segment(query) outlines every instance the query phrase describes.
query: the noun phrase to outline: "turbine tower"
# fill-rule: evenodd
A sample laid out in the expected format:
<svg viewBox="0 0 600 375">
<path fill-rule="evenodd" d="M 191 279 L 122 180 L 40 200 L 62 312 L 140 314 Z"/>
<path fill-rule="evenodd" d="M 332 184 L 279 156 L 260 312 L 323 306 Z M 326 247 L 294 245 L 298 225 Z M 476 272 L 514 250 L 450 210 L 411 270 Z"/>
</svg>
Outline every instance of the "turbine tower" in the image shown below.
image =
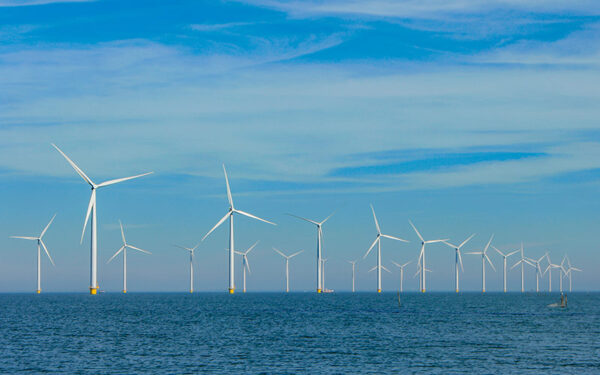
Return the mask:
<svg viewBox="0 0 600 375">
<path fill-rule="evenodd" d="M 194 289 L 193 287 L 194 285 L 194 279 L 193 281 L 194 276 L 193 263 L 194 257 L 194 253 L 200 244 L 199 242 L 197 245 L 192 248 L 182 247 L 184 246 L 174 245 L 174 246 L 184 250 L 188 251 L 190 255 L 190 293 L 193 293 Z"/>
<path fill-rule="evenodd" d="M 272 225 L 276 225 L 275 223 L 262 219 L 256 216 L 234 208 L 234 206 L 225 165 L 223 165 L 223 169 L 225 177 L 227 191 L 227 195 L 229 203 L 229 209 L 225 216 L 202 238 L 202 242 L 206 238 L 229 217 L 230 222 L 229 243 L 229 293 L 233 294 L 235 290 L 235 286 L 234 277 L 235 279 L 234 268 L 234 214 L 238 214 L 252 218 Z"/>
<path fill-rule="evenodd" d="M 473 234 L 469 237 L 458 246 L 452 244 L 446 241 L 444 241 L 444 243 L 454 249 L 455 249 L 455 290 L 457 294 L 459 291 L 459 270 L 458 265 L 460 262 L 460 266 L 462 270 L 464 273 L 464 269 L 461 256 L 460 249 L 470 240 L 476 235 L 474 234 Z"/>
<path fill-rule="evenodd" d="M 503 290 L 505 294 L 507 291 L 507 258 L 519 252 L 519 250 L 516 250 L 512 252 L 505 254 L 503 253 L 498 249 L 494 246 L 491 247 L 498 252 L 503 258 Z"/>
<path fill-rule="evenodd" d="M 403 275 L 404 267 L 405 267 L 413 261 L 410 261 L 402 265 L 399 264 L 393 261 L 392 262 L 393 264 L 400 268 L 400 291 L 402 294 L 403 290 Z"/>
<path fill-rule="evenodd" d="M 544 273 L 548 272 L 549 274 L 549 292 L 553 291 L 552 290 L 552 269 L 555 268 L 559 268 L 562 272 L 562 267 L 561 266 L 556 264 L 552 264 L 549 256 L 546 252 L 546 257 L 548 261 L 548 266 L 544 272 Z M 560 287 L 562 292 L 562 273 L 561 274 Z"/>
<path fill-rule="evenodd" d="M 421 278 L 420 284 L 421 288 L 421 292 L 425 293 L 426 289 L 426 272 L 422 271 L 426 269 L 425 260 L 425 250 L 426 244 L 441 242 L 445 242 L 449 239 L 433 240 L 424 240 L 420 233 L 411 221 L 409 219 L 409 222 L 421 241 L 421 249 L 418 262 L 421 266 L 421 270 L 420 274 Z"/>
<path fill-rule="evenodd" d="M 324 292 L 328 291 L 325 288 L 325 264 L 328 259 L 324 258 L 322 258 L 321 261 L 322 261 L 322 265 L 321 269 L 322 273 L 322 279 L 321 277 L 322 282 L 323 292 Z"/>
<path fill-rule="evenodd" d="M 381 281 L 381 270 L 383 267 L 381 263 L 382 259 L 381 258 L 381 239 L 382 237 L 399 241 L 408 243 L 409 241 L 396 237 L 388 235 L 382 234 L 376 216 L 373 206 L 371 204 L 371 207 L 375 224 L 377 230 L 377 234 L 376 238 L 363 257 L 363 260 L 367 256 L 376 244 L 378 245 L 377 254 L 377 263 L 376 267 L 377 271 L 377 291 L 379 294 L 382 290 Z"/>
<path fill-rule="evenodd" d="M 63 151 L 54 144 L 52 145 L 67 161 L 80 176 L 85 181 L 91 186 L 91 195 L 82 232 L 80 243 L 82 243 L 86 227 L 91 214 L 91 243 L 90 247 L 91 251 L 90 270 L 90 294 L 94 295 L 97 294 L 98 287 L 97 276 L 97 217 L 96 194 L 96 190 L 99 188 L 115 184 L 148 175 L 154 172 L 149 172 L 134 176 L 110 180 L 97 184 L 92 181 Z"/>
<path fill-rule="evenodd" d="M 493 239 L 494 235 L 492 234 L 488 242 L 482 252 L 470 252 L 466 254 L 481 255 L 482 257 L 482 292 L 485 293 L 486 289 L 486 259 L 494 271 L 496 271 L 494 266 L 493 264 L 487 255 L 487 251 Z"/>
<path fill-rule="evenodd" d="M 42 239 L 44 235 L 50 226 L 54 219 L 56 214 L 50 219 L 50 221 L 46 226 L 38 237 L 18 236 L 10 236 L 10 238 L 14 238 L 21 239 L 37 241 L 37 289 L 36 291 L 39 295 L 41 292 L 41 248 L 42 246 L 46 254 L 53 266 L 55 265 L 53 260 L 49 253 L 47 248 Z"/>
<path fill-rule="evenodd" d="M 524 255 L 523 244 L 523 242 L 521 242 L 520 254 L 521 256 L 520 260 L 516 263 L 510 268 L 511 270 L 520 264 L 521 266 L 521 293 L 524 293 L 524 265 L 527 264 L 531 266 L 535 265 L 529 261 Z"/>
<path fill-rule="evenodd" d="M 246 269 L 250 275 L 251 272 L 247 256 L 254 248 L 258 243 L 260 241 L 256 241 L 253 245 L 244 252 L 241 252 L 237 251 L 234 253 L 241 255 L 242 257 L 243 280 L 243 293 L 247 292 L 246 291 Z"/>
<path fill-rule="evenodd" d="M 147 254 L 151 254 L 150 252 L 139 248 L 129 244 L 126 241 L 124 233 L 123 226 L 120 220 L 119 221 L 123 243 L 123 245 L 107 262 L 107 264 L 111 262 L 119 253 L 123 252 L 123 293 L 127 293 L 127 248 L 141 252 Z"/>
<path fill-rule="evenodd" d="M 323 256 L 322 253 L 322 242 L 323 238 L 322 225 L 336 212 L 330 213 L 330 215 L 320 222 L 314 221 L 306 218 L 291 214 L 288 215 L 305 221 L 316 225 L 317 229 L 317 293 L 321 293 L 323 290 L 322 273 L 321 269 Z"/>
<path fill-rule="evenodd" d="M 273 249 L 283 257 L 285 258 L 286 276 L 286 293 L 290 292 L 289 291 L 289 260 L 299 254 L 303 252 L 303 250 L 301 250 L 293 254 L 288 256 L 283 253 L 274 247 Z"/>
<path fill-rule="evenodd" d="M 348 261 L 352 266 L 352 291 L 354 294 L 355 290 L 355 268 L 357 261 L 358 260 L 353 260 L 355 261 Z"/>
</svg>

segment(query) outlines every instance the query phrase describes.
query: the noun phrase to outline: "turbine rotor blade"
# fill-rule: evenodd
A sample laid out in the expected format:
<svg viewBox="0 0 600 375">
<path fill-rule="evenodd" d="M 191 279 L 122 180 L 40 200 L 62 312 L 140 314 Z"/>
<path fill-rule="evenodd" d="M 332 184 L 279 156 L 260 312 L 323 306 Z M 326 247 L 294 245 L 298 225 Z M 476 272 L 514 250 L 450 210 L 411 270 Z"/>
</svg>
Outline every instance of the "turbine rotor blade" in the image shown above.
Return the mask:
<svg viewBox="0 0 600 375">
<path fill-rule="evenodd" d="M 333 212 L 322 221 L 319 224 L 321 225 L 325 223 L 327 221 L 334 215 L 336 211 Z"/>
<path fill-rule="evenodd" d="M 123 226 L 121 220 L 119 220 L 120 227 L 123 243 L 124 244 L 126 245 L 126 241 L 124 233 Z"/>
<path fill-rule="evenodd" d="M 475 233 L 470 236 L 458 246 L 459 249 L 469 241 L 475 236 Z"/>
<path fill-rule="evenodd" d="M 488 242 L 483 251 L 483 253 L 486 253 L 494 237 L 494 234 L 492 234 L 489 241 Z"/>
<path fill-rule="evenodd" d="M 463 261 L 462 263 L 462 258 L 461 254 L 460 249 L 457 250 L 459 262 L 460 263 L 462 272 L 464 272 Z"/>
<path fill-rule="evenodd" d="M 321 224 L 317 222 L 309 219 L 305 218 L 292 214 L 289 213 L 286 215 L 290 216 L 303 220 L 316 225 L 320 225 Z"/>
<path fill-rule="evenodd" d="M 293 257 L 303 252 L 305 250 L 301 250 L 289 256 L 288 259 Z M 325 258 L 324 261 L 326 260 Z"/>
<path fill-rule="evenodd" d="M 192 249 L 178 245 L 174 244 L 173 246 L 178 248 L 183 249 L 187 251 L 191 252 L 194 250 Z"/>
<path fill-rule="evenodd" d="M 56 214 L 54 214 L 54 215 L 50 221 L 41 233 L 40 235 L 40 239 L 42 238 L 52 223 L 56 216 Z"/>
<path fill-rule="evenodd" d="M 389 271 L 386 267 L 382 265 L 381 268 L 389 273 L 391 273 L 391 271 Z"/>
<path fill-rule="evenodd" d="M 280 254 L 281 256 L 287 259 L 288 257 L 280 251 L 277 249 L 273 247 L 273 250 Z"/>
<path fill-rule="evenodd" d="M 52 145 L 68 162 L 77 173 L 89 184 L 93 187 L 97 187 L 96 186 L 92 180 L 72 161 L 64 152 L 53 143 L 52 144 Z"/>
<path fill-rule="evenodd" d="M 274 223 L 264 219 L 260 218 L 256 216 L 240 210 L 235 209 L 233 212 L 244 215 L 248 217 L 253 218 L 260 221 L 273 225 L 278 225 Z"/>
<path fill-rule="evenodd" d="M 126 247 L 148 254 L 152 254 L 152 253 L 146 250 L 144 250 L 140 248 L 127 244 Z"/>
<path fill-rule="evenodd" d="M 417 229 L 412 222 L 412 221 L 409 220 L 409 222 L 412 227 L 418 236 L 421 240 L 422 242 L 426 242 L 425 241 Z"/>
<path fill-rule="evenodd" d="M 225 177 L 227 190 L 227 195 L 230 206 L 233 209 L 234 206 L 229 183 L 227 174 L 226 169 L 224 163 L 223 165 L 223 169 Z"/>
<path fill-rule="evenodd" d="M 487 255 L 488 254 L 484 254 L 485 259 L 486 259 L 494 271 L 496 272 L 496 270 L 493 264 Z"/>
<path fill-rule="evenodd" d="M 107 261 L 107 264 L 111 262 L 120 252 L 122 252 L 125 247 L 126 246 L 121 246 L 123 247 L 120 247 L 118 251 Z"/>
<path fill-rule="evenodd" d="M 255 247 L 259 242 L 260 241 L 257 241 L 243 254 L 246 255 L 254 249 Z"/>
<path fill-rule="evenodd" d="M 96 191 L 97 190 L 93 189 L 91 195 L 85 219 L 81 237 L 80 244 L 83 242 L 83 239 L 85 232 L 86 227 L 93 207 L 95 207 L 96 201 Z"/>
<path fill-rule="evenodd" d="M 388 235 L 382 234 L 381 233 L 381 237 L 385 237 L 386 238 L 395 240 L 403 242 L 408 243 L 409 241 L 396 237 Z"/>
<path fill-rule="evenodd" d="M 100 183 L 97 187 L 102 187 L 111 185 L 119 183 L 125 181 L 138 178 L 141 177 L 151 174 L 155 173 L 153 172 L 147 172 L 145 173 L 128 177 L 116 179 L 111 180 Z"/>
<path fill-rule="evenodd" d="M 21 239 L 30 240 L 38 240 L 38 238 L 36 237 L 20 236 L 9 236 L 9 238 Z"/>
<path fill-rule="evenodd" d="M 363 259 L 366 258 L 366 257 L 370 252 L 373 248 L 377 242 L 378 240 L 379 242 L 380 238 L 378 235 L 375 240 L 374 240 L 372 244 L 367 251 L 363 257 Z"/>
<path fill-rule="evenodd" d="M 372 204 L 369 206 L 371 206 L 372 212 L 376 227 L 378 234 L 382 233 L 381 232 L 379 224 L 377 220 L 375 212 Z"/>
<path fill-rule="evenodd" d="M 391 261 L 394 265 L 400 268 L 402 268 L 402 266 L 394 261 Z"/>
<path fill-rule="evenodd" d="M 53 266 L 55 266 L 55 264 L 51 256 L 50 255 L 48 250 L 45 244 L 40 237 L 40 242 L 42 246 L 43 247 L 45 252 Z"/>
<path fill-rule="evenodd" d="M 229 211 L 222 219 L 220 219 L 218 223 L 203 237 L 201 241 L 204 241 L 205 237 L 206 238 L 218 227 L 231 215 L 233 214 L 233 211 Z"/>
<path fill-rule="evenodd" d="M 248 260 L 246 255 L 244 255 L 244 262 L 245 266 L 249 273 L 250 275 L 251 273 L 251 272 Z"/>
</svg>

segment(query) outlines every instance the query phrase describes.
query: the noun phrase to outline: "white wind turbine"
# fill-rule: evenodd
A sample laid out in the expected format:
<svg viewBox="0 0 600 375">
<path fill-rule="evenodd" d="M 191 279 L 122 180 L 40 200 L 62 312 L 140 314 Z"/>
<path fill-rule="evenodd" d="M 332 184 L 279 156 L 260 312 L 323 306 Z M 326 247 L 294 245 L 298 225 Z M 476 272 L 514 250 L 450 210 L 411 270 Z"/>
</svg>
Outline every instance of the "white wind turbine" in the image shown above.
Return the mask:
<svg viewBox="0 0 600 375">
<path fill-rule="evenodd" d="M 242 257 L 243 280 L 243 293 L 247 292 L 246 291 L 246 269 L 250 275 L 251 272 L 247 256 L 254 248 L 258 243 L 260 241 L 256 241 L 253 245 L 244 252 L 241 252 L 237 251 L 234 253 L 241 255 Z"/>
<path fill-rule="evenodd" d="M 192 248 L 185 247 L 177 245 L 174 245 L 174 246 L 184 250 L 188 251 L 190 255 L 190 293 L 193 293 L 194 289 L 193 287 L 194 285 L 194 272 L 193 267 L 194 253 L 200 244 L 199 242 L 197 245 Z"/>
<path fill-rule="evenodd" d="M 502 256 L 503 260 L 503 290 L 505 294 L 507 291 L 507 258 L 519 252 L 519 250 L 516 250 L 512 252 L 505 254 L 503 253 L 498 249 L 494 246 L 491 247 L 495 250 Z"/>
<path fill-rule="evenodd" d="M 560 290 L 562 293 L 562 273 L 565 269 L 560 265 L 556 264 L 552 264 L 549 256 L 546 252 L 546 257 L 548 261 L 548 266 L 544 272 L 544 273 L 548 272 L 549 274 L 549 292 L 553 291 L 552 290 L 552 268 L 556 268 L 560 269 Z"/>
<path fill-rule="evenodd" d="M 536 292 L 539 293 L 539 279 L 541 275 L 542 277 L 544 273 L 542 272 L 540 264 L 542 260 L 546 257 L 546 254 L 536 260 L 531 258 L 527 258 L 536 268 Z"/>
<path fill-rule="evenodd" d="M 234 208 L 234 206 L 225 165 L 223 165 L 223 170 L 224 172 L 227 190 L 227 195 L 229 203 L 229 209 L 227 213 L 202 239 L 202 241 L 206 238 L 229 217 L 230 222 L 229 245 L 229 293 L 233 294 L 235 289 L 234 258 L 235 251 L 234 248 L 234 214 L 238 214 L 252 218 L 269 224 L 276 225 L 275 223 L 263 219 L 251 214 Z"/>
<path fill-rule="evenodd" d="M 283 257 L 285 258 L 286 274 L 286 293 L 289 292 L 289 260 L 299 254 L 303 252 L 303 250 L 301 250 L 293 254 L 288 256 L 283 253 L 274 247 L 273 249 Z"/>
<path fill-rule="evenodd" d="M 520 260 L 516 263 L 510 268 L 511 270 L 520 264 L 521 266 L 521 292 L 523 293 L 525 288 L 524 287 L 524 265 L 527 264 L 535 267 L 535 265 L 528 260 L 529 259 L 524 256 L 523 243 L 522 241 L 520 250 L 521 256 Z"/>
<path fill-rule="evenodd" d="M 78 174 L 90 185 L 92 190 L 90 199 L 82 232 L 80 244 L 82 243 L 87 223 L 91 214 L 91 252 L 90 275 L 90 294 L 95 295 L 98 289 L 97 276 L 97 221 L 96 190 L 99 188 L 148 175 L 154 172 L 148 172 L 143 174 L 122 178 L 110 180 L 97 184 L 92 181 L 65 153 L 54 144 L 52 145 L 67 161 Z"/>
<path fill-rule="evenodd" d="M 418 291 L 422 291 L 423 289 L 422 285 L 423 279 L 424 278 L 420 277 L 422 270 L 422 266 L 419 259 L 417 266 L 417 271 L 413 277 L 419 276 L 419 286 Z M 431 272 L 433 271 L 429 269 L 425 269 L 425 272 Z"/>
<path fill-rule="evenodd" d="M 357 261 L 358 260 L 353 260 L 355 261 L 348 261 L 352 266 L 352 291 L 354 294 L 355 290 L 355 268 Z"/>
<path fill-rule="evenodd" d="M 482 252 L 470 252 L 466 254 L 479 255 L 483 256 L 482 257 L 482 292 L 485 293 L 486 289 L 486 259 L 494 271 L 496 271 L 495 268 L 493 264 L 487 255 L 487 251 L 493 239 L 494 235 L 492 234 L 488 242 Z"/>
<path fill-rule="evenodd" d="M 459 291 L 459 270 L 458 265 L 460 262 L 460 267 L 464 273 L 464 269 L 461 256 L 460 249 L 470 240 L 476 235 L 474 234 L 473 234 L 469 237 L 459 245 L 457 246 L 450 243 L 446 241 L 443 242 L 454 249 L 455 249 L 455 290 L 457 294 Z"/>
<path fill-rule="evenodd" d="M 568 266 L 567 273 L 567 274 L 569 278 L 569 292 L 573 291 L 572 290 L 572 271 L 581 272 L 582 272 L 582 270 L 578 268 L 572 266 L 569 258 L 566 256 Z"/>
<path fill-rule="evenodd" d="M 16 236 L 10 236 L 10 238 L 14 238 L 21 239 L 37 241 L 37 289 L 36 291 L 38 294 L 41 293 L 41 251 L 40 246 L 42 246 L 49 259 L 53 266 L 55 265 L 53 260 L 48 251 L 47 248 L 42 239 L 44 235 L 53 221 L 56 215 L 56 213 L 47 225 L 43 230 L 39 236 L 40 237 Z"/>
<path fill-rule="evenodd" d="M 141 249 L 127 243 L 125 237 L 124 233 L 123 226 L 119 219 L 120 228 L 123 242 L 123 246 L 119 248 L 115 254 L 107 261 L 107 264 L 111 262 L 119 253 L 123 252 L 123 293 L 127 293 L 127 248 L 148 254 L 152 254 L 149 251 Z"/>
<path fill-rule="evenodd" d="M 321 293 L 323 289 L 322 275 L 322 271 L 321 271 L 323 255 L 322 254 L 322 243 L 323 237 L 322 226 L 335 212 L 330 214 L 330 215 L 320 222 L 314 221 L 306 218 L 291 214 L 288 215 L 308 222 L 316 225 L 317 229 L 317 293 Z"/>
<path fill-rule="evenodd" d="M 403 292 L 403 272 L 405 267 L 413 261 L 410 261 L 402 265 L 399 264 L 393 261 L 392 262 L 393 264 L 400 268 L 400 292 Z"/>
<path fill-rule="evenodd" d="M 420 286 L 421 284 L 421 292 L 425 293 L 426 289 L 426 272 L 422 271 L 426 268 L 425 261 L 425 250 L 426 244 L 441 242 L 445 242 L 449 239 L 433 240 L 424 240 L 420 233 L 411 221 L 409 219 L 409 222 L 421 241 L 421 249 L 418 263 L 421 267 L 420 275 L 421 279 Z"/>
<path fill-rule="evenodd" d="M 396 237 L 388 235 L 382 234 L 380 228 L 379 224 L 376 217 L 372 204 L 371 207 L 376 227 L 377 231 L 377 235 L 376 238 L 363 257 L 363 260 L 367 256 L 376 244 L 378 245 L 377 254 L 377 264 L 375 268 L 377 269 L 377 292 L 380 293 L 382 289 L 381 282 L 381 269 L 384 268 L 381 263 L 382 259 L 381 258 L 381 239 L 382 237 L 399 241 L 405 242 L 409 242 L 409 241 Z"/>
</svg>

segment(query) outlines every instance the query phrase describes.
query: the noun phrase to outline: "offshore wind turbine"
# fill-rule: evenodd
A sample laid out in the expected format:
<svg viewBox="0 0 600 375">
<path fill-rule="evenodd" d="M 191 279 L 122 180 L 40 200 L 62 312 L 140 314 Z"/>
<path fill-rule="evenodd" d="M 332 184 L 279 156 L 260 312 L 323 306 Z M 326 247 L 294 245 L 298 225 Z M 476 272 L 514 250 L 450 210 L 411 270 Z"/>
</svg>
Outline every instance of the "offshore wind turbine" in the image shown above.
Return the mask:
<svg viewBox="0 0 600 375">
<path fill-rule="evenodd" d="M 460 249 L 470 240 L 476 235 L 474 234 L 473 234 L 469 237 L 459 245 L 457 246 L 450 243 L 446 241 L 443 242 L 454 249 L 455 249 L 455 290 L 457 294 L 459 291 L 459 270 L 458 265 L 460 261 L 460 267 L 464 273 L 464 269 L 461 256 Z"/>
<path fill-rule="evenodd" d="M 52 143 L 52 145 L 67 161 L 72 167 L 91 187 L 91 195 L 82 232 L 80 243 L 82 243 L 87 223 L 91 215 L 91 219 L 90 270 L 90 294 L 94 295 L 97 294 L 98 287 L 97 278 L 97 217 L 96 194 L 96 190 L 99 188 L 115 184 L 148 175 L 154 172 L 149 172 L 138 175 L 122 178 L 110 180 L 97 184 L 92 181 L 62 150 Z"/>
<path fill-rule="evenodd" d="M 495 268 L 493 264 L 487 255 L 487 251 L 493 239 L 494 235 L 492 234 L 488 242 L 482 252 L 470 252 L 466 254 L 479 255 L 483 256 L 482 257 L 482 292 L 485 293 L 486 289 L 486 259 L 494 271 L 496 271 Z"/>
<path fill-rule="evenodd" d="M 562 271 L 562 267 L 559 265 L 551 263 L 550 257 L 549 257 L 548 253 L 546 253 L 546 257 L 548 261 L 548 266 L 544 272 L 544 273 L 548 272 L 549 274 L 549 292 L 553 291 L 552 290 L 552 269 L 554 268 L 558 268 Z M 562 272 L 561 274 L 561 280 L 560 286 L 562 292 Z"/>
<path fill-rule="evenodd" d="M 567 260 L 568 267 L 567 272 L 567 274 L 569 278 L 569 292 L 573 291 L 572 290 L 572 271 L 581 272 L 582 272 L 582 270 L 578 268 L 572 266 L 569 258 L 567 257 L 569 256 L 565 256 Z"/>
<path fill-rule="evenodd" d="M 119 253 L 123 252 L 123 293 L 127 293 L 127 248 L 141 252 L 147 254 L 151 254 L 149 251 L 141 249 L 127 243 L 125 237 L 124 233 L 123 226 L 119 219 L 120 228 L 123 242 L 123 246 L 107 261 L 107 264 L 111 262 Z"/>
<path fill-rule="evenodd" d="M 381 284 L 381 270 L 383 267 L 381 263 L 382 259 L 381 258 L 381 239 L 382 237 L 399 241 L 404 242 L 409 242 L 409 241 L 396 237 L 388 235 L 382 234 L 376 216 L 373 206 L 371 205 L 374 220 L 377 231 L 376 238 L 363 257 L 363 260 L 367 256 L 376 244 L 378 245 L 377 254 L 377 266 L 376 264 L 377 272 L 377 292 L 380 293 L 382 289 Z"/>
<path fill-rule="evenodd" d="M 174 246 L 184 250 L 188 251 L 190 255 L 190 293 L 193 293 L 194 289 L 193 287 L 194 285 L 194 272 L 193 267 L 194 253 L 200 244 L 199 242 L 197 245 L 192 248 L 185 247 L 177 245 L 174 245 Z"/>
<path fill-rule="evenodd" d="M 352 291 L 354 294 L 355 290 L 355 268 L 357 261 L 358 260 L 353 260 L 355 261 L 348 261 L 352 266 Z"/>
<path fill-rule="evenodd" d="M 37 289 L 36 291 L 39 295 L 41 292 L 41 251 L 40 247 L 43 247 L 46 254 L 53 266 L 55 265 L 53 260 L 49 253 L 46 246 L 43 241 L 43 237 L 46 232 L 55 218 L 56 214 L 50 219 L 50 222 L 46 226 L 38 237 L 18 236 L 10 236 L 10 238 L 14 238 L 21 239 L 37 241 Z"/>
<path fill-rule="evenodd" d="M 247 256 L 254 248 L 258 243 L 260 241 L 256 241 L 253 245 L 244 252 L 241 252 L 237 251 L 234 253 L 241 255 L 242 257 L 243 280 L 243 293 L 247 292 L 246 291 L 246 269 L 250 275 L 251 272 Z"/>
<path fill-rule="evenodd" d="M 519 250 L 516 250 L 512 252 L 505 254 L 498 249 L 494 246 L 491 247 L 498 252 L 503 258 L 503 290 L 505 294 L 507 291 L 507 258 L 519 252 Z"/>
<path fill-rule="evenodd" d="M 288 215 L 305 221 L 316 225 L 317 229 L 317 293 L 322 293 L 324 286 L 322 280 L 322 273 L 321 269 L 322 265 L 322 242 L 323 238 L 322 225 L 336 212 L 330 213 L 330 215 L 320 222 L 314 221 L 306 218 L 291 214 Z"/>
<path fill-rule="evenodd" d="M 524 255 L 523 244 L 523 242 L 521 242 L 520 254 L 521 256 L 520 260 L 516 263 L 510 268 L 511 270 L 520 264 L 521 266 L 521 291 L 523 294 L 524 290 L 524 265 L 527 264 L 531 266 L 535 265 L 529 261 Z"/>
<path fill-rule="evenodd" d="M 421 266 L 421 283 L 420 281 L 421 288 L 421 292 L 425 293 L 426 289 L 426 273 L 422 270 L 426 269 L 425 262 L 425 250 L 426 244 L 449 241 L 447 239 L 433 240 L 424 240 L 420 233 L 411 221 L 409 219 L 409 222 L 421 241 L 421 249 L 419 257 L 419 262 L 418 262 Z"/>
<path fill-rule="evenodd" d="M 299 254 L 303 252 L 303 250 L 301 250 L 293 254 L 288 256 L 283 253 L 277 249 L 273 247 L 273 249 L 283 257 L 285 258 L 286 276 L 286 293 L 289 292 L 289 260 Z"/>
<path fill-rule="evenodd" d="M 413 261 L 410 261 L 402 265 L 399 264 L 393 261 L 392 262 L 393 264 L 400 268 L 400 292 L 403 292 L 403 275 L 404 267 L 405 267 Z"/>
<path fill-rule="evenodd" d="M 246 212 L 236 209 L 234 206 L 225 165 L 223 165 L 223 169 L 225 177 L 227 191 L 227 195 L 229 204 L 229 209 L 225 216 L 202 238 L 202 242 L 206 238 L 218 227 L 226 220 L 229 218 L 230 221 L 229 244 L 229 293 L 233 294 L 235 290 L 234 256 L 235 252 L 234 245 L 234 214 L 238 214 L 252 218 L 275 226 L 276 224 Z"/>
<path fill-rule="evenodd" d="M 543 274 L 543 273 L 540 266 L 541 261 L 546 257 L 546 254 L 536 260 L 531 258 L 528 258 L 531 263 L 533 263 L 536 268 L 536 292 L 539 293 L 539 277 L 544 275 Z"/>
</svg>

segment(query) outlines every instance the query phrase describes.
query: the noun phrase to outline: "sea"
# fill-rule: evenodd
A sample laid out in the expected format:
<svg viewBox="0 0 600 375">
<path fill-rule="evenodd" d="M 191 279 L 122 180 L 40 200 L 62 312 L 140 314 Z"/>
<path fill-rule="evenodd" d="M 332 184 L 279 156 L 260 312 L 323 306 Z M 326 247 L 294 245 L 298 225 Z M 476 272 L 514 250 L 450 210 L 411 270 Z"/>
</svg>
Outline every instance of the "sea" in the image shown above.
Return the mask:
<svg viewBox="0 0 600 375">
<path fill-rule="evenodd" d="M 105 293 L 94 296 L 83 294 L 0 294 L 0 373 L 123 374 L 371 374 L 600 374 L 600 293 L 568 293 L 568 308 L 550 307 L 561 299 L 558 293 L 424 293 L 380 293 L 250 293 L 229 295 L 225 293 Z"/>
</svg>

